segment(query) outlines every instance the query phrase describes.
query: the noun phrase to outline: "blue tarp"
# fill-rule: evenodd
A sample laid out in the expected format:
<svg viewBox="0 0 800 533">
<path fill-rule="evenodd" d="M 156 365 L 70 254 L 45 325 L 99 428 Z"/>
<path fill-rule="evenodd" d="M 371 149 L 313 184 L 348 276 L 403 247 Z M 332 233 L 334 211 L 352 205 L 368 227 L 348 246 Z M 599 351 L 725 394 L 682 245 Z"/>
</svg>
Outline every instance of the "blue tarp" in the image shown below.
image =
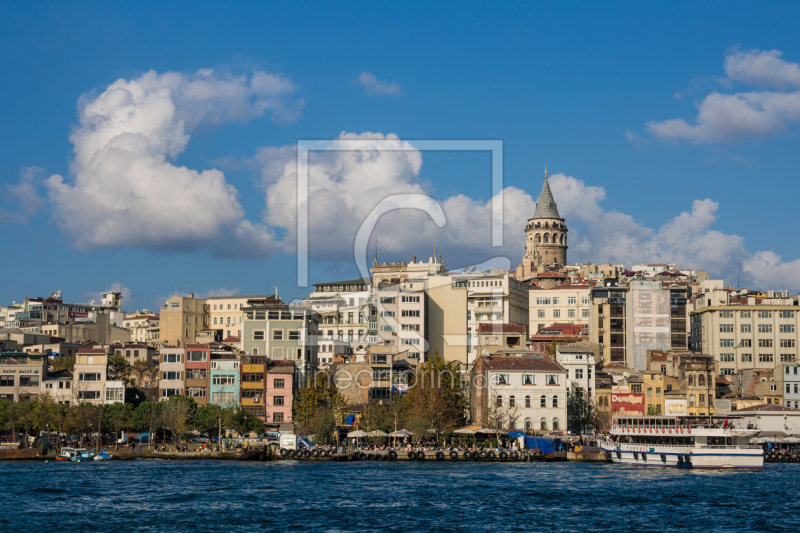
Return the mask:
<svg viewBox="0 0 800 533">
<path fill-rule="evenodd" d="M 527 434 L 518 431 L 507 434 L 507 436 L 511 438 L 517 439 L 520 437 L 524 437 L 525 447 L 528 449 L 538 449 L 543 453 L 554 453 L 556 447 L 555 440 L 551 438 L 535 437 L 528 436 Z"/>
</svg>

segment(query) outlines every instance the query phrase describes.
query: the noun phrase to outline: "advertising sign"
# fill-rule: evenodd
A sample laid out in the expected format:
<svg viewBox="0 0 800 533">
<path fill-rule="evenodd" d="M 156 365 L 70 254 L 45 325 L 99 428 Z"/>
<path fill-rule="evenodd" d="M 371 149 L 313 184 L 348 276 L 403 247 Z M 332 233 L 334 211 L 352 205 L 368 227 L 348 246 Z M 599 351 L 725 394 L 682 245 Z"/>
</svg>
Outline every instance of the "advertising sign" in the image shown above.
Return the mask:
<svg viewBox="0 0 800 533">
<path fill-rule="evenodd" d="M 88 318 L 88 312 L 79 312 L 71 311 L 67 313 L 70 318 Z"/>
<path fill-rule="evenodd" d="M 644 414 L 645 400 L 643 393 L 616 393 L 612 392 L 611 397 L 611 405 L 613 413 L 630 414 Z"/>
<path fill-rule="evenodd" d="M 670 416 L 684 416 L 688 414 L 688 404 L 687 400 L 683 399 L 672 399 L 670 400 L 665 400 L 665 415 Z"/>
<path fill-rule="evenodd" d="M 612 390 L 611 391 L 613 395 L 615 393 L 620 394 L 625 394 L 629 393 L 629 386 L 625 385 L 623 386 L 612 386 Z"/>
</svg>

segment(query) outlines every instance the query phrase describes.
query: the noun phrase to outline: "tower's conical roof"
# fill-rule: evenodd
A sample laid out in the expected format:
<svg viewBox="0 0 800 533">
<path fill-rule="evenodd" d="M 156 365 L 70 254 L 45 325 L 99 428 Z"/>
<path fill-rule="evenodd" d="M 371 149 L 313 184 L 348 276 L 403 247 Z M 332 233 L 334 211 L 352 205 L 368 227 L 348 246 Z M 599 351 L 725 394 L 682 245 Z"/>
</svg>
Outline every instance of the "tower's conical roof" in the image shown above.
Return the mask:
<svg viewBox="0 0 800 533">
<path fill-rule="evenodd" d="M 545 179 L 541 193 L 537 202 L 535 212 L 532 218 L 535 219 L 540 218 L 559 219 L 561 218 L 558 212 L 557 207 L 551 192 L 547 178 L 547 172 L 545 168 Z"/>
</svg>

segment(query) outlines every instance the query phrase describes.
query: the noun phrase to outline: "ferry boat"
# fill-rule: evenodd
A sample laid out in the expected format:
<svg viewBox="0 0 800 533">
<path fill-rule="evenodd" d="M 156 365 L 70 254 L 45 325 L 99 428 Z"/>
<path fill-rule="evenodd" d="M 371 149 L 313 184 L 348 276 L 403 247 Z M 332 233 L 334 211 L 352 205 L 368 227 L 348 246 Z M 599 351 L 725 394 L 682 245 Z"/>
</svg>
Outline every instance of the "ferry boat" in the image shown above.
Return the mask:
<svg viewBox="0 0 800 533">
<path fill-rule="evenodd" d="M 697 469 L 762 469 L 764 460 L 762 447 L 750 445 L 751 439 L 760 435 L 760 430 L 750 427 L 742 427 L 740 420 L 719 419 L 666 416 L 634 416 L 625 415 L 612 418 L 611 436 L 600 444 L 608 461 L 639 466 L 692 468 Z"/>
</svg>

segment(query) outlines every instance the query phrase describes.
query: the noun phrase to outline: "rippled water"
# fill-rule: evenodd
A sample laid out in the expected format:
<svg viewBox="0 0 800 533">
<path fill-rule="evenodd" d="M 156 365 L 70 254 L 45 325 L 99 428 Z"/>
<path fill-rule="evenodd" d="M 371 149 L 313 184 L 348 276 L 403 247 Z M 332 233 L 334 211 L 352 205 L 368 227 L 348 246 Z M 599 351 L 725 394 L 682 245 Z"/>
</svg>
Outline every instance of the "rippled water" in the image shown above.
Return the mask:
<svg viewBox="0 0 800 533">
<path fill-rule="evenodd" d="M 208 461 L 139 461 L 88 463 L 0 462 L 0 482 L 3 490 L 0 530 L 19 532 L 147 531 L 198 532 L 315 530 L 328 531 L 685 531 L 800 531 L 800 505 L 797 498 L 799 464 L 767 464 L 761 472 L 696 472 L 671 469 L 644 469 L 622 465 L 566 463 L 501 463 L 370 462 L 354 463 L 298 462 L 244 463 Z"/>
</svg>

